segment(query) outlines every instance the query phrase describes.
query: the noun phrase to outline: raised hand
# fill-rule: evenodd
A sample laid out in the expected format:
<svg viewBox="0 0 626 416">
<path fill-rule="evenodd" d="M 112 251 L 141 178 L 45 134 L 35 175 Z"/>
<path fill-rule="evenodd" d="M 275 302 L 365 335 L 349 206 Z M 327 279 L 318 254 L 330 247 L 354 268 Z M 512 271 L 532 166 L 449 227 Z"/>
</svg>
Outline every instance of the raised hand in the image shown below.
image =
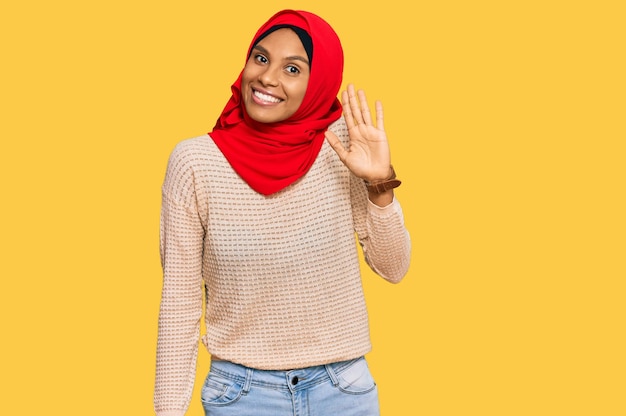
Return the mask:
<svg viewBox="0 0 626 416">
<path fill-rule="evenodd" d="M 341 160 L 354 175 L 370 182 L 374 182 L 387 179 L 390 175 L 390 152 L 383 121 L 383 107 L 380 101 L 375 101 L 376 123 L 374 126 L 364 90 L 356 92 L 353 85 L 349 84 L 346 91 L 342 91 L 342 98 L 343 112 L 349 135 L 349 144 L 346 149 L 335 134 L 330 131 L 325 132 L 325 136 L 331 146 L 336 152 Z"/>
</svg>

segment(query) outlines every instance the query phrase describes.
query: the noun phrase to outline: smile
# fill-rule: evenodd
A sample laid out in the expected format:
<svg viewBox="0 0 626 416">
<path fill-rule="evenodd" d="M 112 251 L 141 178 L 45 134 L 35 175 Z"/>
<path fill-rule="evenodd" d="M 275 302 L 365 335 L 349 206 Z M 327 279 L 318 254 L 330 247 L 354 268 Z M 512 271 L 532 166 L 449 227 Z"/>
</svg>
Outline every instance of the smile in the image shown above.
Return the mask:
<svg viewBox="0 0 626 416">
<path fill-rule="evenodd" d="M 284 100 L 259 92 L 255 90 L 253 90 L 253 95 L 260 100 L 264 102 L 271 103 L 279 103 Z"/>
</svg>

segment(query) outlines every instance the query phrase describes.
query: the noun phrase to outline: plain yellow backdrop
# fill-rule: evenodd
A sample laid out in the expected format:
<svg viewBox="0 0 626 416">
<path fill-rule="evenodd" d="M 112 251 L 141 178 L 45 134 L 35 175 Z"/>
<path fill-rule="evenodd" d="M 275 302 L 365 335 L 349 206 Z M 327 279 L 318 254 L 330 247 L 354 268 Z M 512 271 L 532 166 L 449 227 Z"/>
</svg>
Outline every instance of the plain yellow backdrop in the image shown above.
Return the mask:
<svg viewBox="0 0 626 416">
<path fill-rule="evenodd" d="M 383 102 L 394 165 L 404 183 L 397 191 L 413 241 L 413 265 L 403 284 L 391 286 L 363 268 L 374 348 L 368 357 L 379 386 L 383 416 L 504 415 L 626 415 L 625 243 L 625 13 L 620 1 L 423 1 L 347 2 L 327 1 L 93 1 L 6 2 L 0 7 L 1 63 L 0 232 L 1 414 L 152 415 L 156 330 L 161 281 L 158 247 L 159 192 L 169 152 L 178 141 L 210 131 L 229 94 L 229 88 L 243 65 L 247 44 L 260 24 L 281 8 L 308 9 L 326 18 L 341 36 L 346 55 L 345 79 Z M 203 415 L 197 393 L 210 359 L 203 351 L 189 416 Z"/>
</svg>

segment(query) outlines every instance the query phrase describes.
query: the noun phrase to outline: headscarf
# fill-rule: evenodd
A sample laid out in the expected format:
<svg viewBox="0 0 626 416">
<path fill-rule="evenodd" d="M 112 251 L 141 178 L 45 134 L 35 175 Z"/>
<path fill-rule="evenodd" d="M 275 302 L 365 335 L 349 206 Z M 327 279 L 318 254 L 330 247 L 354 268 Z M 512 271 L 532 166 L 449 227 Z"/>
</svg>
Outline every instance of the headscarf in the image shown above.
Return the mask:
<svg viewBox="0 0 626 416">
<path fill-rule="evenodd" d="M 257 192 L 268 195 L 278 192 L 296 181 L 308 172 L 318 155 L 324 140 L 324 133 L 329 125 L 341 116 L 342 108 L 337 96 L 342 81 L 343 65 L 343 51 L 338 36 L 328 23 L 316 15 L 306 11 L 284 10 L 274 15 L 258 30 L 251 43 L 246 57 L 250 56 L 252 50 L 258 41 L 276 26 L 281 25 L 294 26 L 307 32 L 312 40 L 312 57 L 306 93 L 298 110 L 286 120 L 274 123 L 262 123 L 252 120 L 246 112 L 241 93 L 242 72 L 231 87 L 232 94 L 210 135 L 235 171 Z"/>
</svg>

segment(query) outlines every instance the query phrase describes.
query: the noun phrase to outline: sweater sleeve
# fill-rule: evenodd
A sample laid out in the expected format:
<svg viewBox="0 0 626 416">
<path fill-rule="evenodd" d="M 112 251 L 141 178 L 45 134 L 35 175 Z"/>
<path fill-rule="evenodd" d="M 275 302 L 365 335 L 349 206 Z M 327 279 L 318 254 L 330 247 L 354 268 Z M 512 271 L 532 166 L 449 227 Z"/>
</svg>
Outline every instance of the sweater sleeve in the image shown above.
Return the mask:
<svg viewBox="0 0 626 416">
<path fill-rule="evenodd" d="M 192 163 L 180 149 L 180 145 L 171 154 L 162 191 L 162 201 L 160 231 L 160 251 L 163 274 L 162 294 L 159 313 L 154 402 L 155 411 L 158 416 L 183 416 L 189 406 L 194 384 L 202 308 L 202 260 L 204 229 L 198 213 L 196 187 Z"/>
<path fill-rule="evenodd" d="M 367 196 L 367 191 L 363 181 L 351 174 L 351 195 L 354 223 L 359 242 L 362 247 L 365 260 L 372 270 L 391 283 L 399 283 L 408 271 L 411 254 L 411 243 L 409 234 L 404 224 L 403 212 L 399 203 L 395 198 L 389 206 L 379 207 L 371 202 Z"/>
</svg>

